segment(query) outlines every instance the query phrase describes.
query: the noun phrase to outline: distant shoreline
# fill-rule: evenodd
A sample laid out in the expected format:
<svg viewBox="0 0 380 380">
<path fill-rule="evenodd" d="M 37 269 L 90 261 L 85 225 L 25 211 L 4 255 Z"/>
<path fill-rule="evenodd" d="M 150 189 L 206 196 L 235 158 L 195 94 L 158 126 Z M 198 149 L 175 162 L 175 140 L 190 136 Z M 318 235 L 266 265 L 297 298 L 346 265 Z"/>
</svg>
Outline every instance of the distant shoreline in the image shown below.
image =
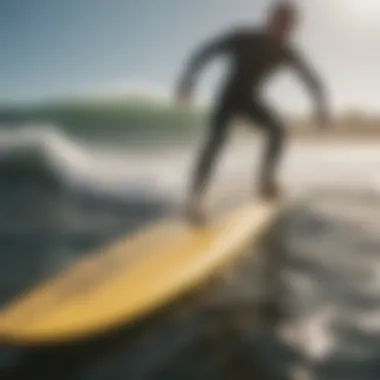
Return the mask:
<svg viewBox="0 0 380 380">
<path fill-rule="evenodd" d="M 380 126 L 378 131 L 370 131 L 366 130 L 362 131 L 359 129 L 356 131 L 344 131 L 337 129 L 332 126 L 325 129 L 317 129 L 314 127 L 308 131 L 290 130 L 288 133 L 290 138 L 302 141 L 338 141 L 345 142 L 343 141 L 351 142 L 356 141 L 367 142 L 380 141 Z"/>
<path fill-rule="evenodd" d="M 318 135 L 308 136 L 302 136 L 290 134 L 289 139 L 294 142 L 311 143 L 309 144 L 316 143 L 322 143 L 327 144 L 331 143 L 336 144 L 353 144 L 351 143 L 360 144 L 369 144 L 367 145 L 379 144 L 380 148 L 380 135 L 372 136 L 366 135 L 368 136 L 355 136 L 351 135 L 351 136 L 345 135 L 347 136 L 337 135 L 331 135 L 327 134 L 323 136 L 322 135 L 316 136 Z"/>
</svg>

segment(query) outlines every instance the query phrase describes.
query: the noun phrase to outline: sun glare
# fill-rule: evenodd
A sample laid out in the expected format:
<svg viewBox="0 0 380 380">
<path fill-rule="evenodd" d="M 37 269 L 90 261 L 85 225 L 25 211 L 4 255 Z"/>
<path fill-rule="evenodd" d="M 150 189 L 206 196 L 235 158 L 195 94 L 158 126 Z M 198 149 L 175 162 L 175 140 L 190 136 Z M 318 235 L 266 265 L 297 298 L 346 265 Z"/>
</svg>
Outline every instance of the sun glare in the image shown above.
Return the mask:
<svg viewBox="0 0 380 380">
<path fill-rule="evenodd" d="M 377 0 L 340 0 L 341 6 L 353 17 L 359 18 L 363 20 L 369 20 L 380 16 L 380 2 Z"/>
</svg>

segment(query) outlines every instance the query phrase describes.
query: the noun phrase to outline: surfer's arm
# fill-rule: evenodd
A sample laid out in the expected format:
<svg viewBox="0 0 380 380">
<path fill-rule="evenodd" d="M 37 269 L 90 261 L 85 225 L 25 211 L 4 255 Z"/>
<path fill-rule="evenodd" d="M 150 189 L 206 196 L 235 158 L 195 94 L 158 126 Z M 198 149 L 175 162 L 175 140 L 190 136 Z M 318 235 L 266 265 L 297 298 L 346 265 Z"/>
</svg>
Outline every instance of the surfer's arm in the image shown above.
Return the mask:
<svg viewBox="0 0 380 380">
<path fill-rule="evenodd" d="M 180 91 L 186 91 L 192 89 L 196 81 L 197 77 L 199 73 L 207 63 L 217 56 L 225 53 L 229 51 L 233 45 L 234 37 L 231 33 L 218 38 L 212 41 L 205 44 L 198 49 L 187 63 L 185 71 L 180 79 L 179 85 Z"/>
<path fill-rule="evenodd" d="M 322 82 L 320 78 L 314 70 L 310 66 L 302 55 L 292 50 L 289 54 L 290 63 L 293 68 L 305 84 L 314 100 L 316 105 L 317 115 L 318 120 L 320 124 L 325 124 L 327 120 L 328 115 L 328 111 L 326 95 L 326 91 Z"/>
</svg>

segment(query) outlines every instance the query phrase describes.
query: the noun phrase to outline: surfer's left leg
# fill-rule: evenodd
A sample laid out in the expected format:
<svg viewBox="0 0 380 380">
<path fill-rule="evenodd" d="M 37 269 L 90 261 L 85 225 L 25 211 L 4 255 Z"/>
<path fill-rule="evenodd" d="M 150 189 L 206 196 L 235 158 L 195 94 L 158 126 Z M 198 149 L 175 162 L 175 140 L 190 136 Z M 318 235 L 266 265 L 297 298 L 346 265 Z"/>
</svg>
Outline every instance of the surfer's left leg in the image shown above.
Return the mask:
<svg viewBox="0 0 380 380">
<path fill-rule="evenodd" d="M 216 108 L 211 118 L 211 123 L 207 138 L 196 163 L 193 179 L 190 192 L 190 198 L 188 203 L 187 212 L 189 219 L 196 224 L 200 224 L 204 222 L 203 203 L 204 193 L 210 179 L 211 175 L 222 149 L 225 144 L 227 138 L 229 123 L 234 111 L 229 102 L 222 101 Z"/>
<path fill-rule="evenodd" d="M 285 139 L 285 127 L 275 113 L 262 103 L 257 101 L 252 101 L 246 111 L 251 120 L 260 128 L 261 128 L 266 135 L 267 140 L 262 163 L 261 168 L 259 189 L 262 196 L 266 198 L 275 198 L 281 196 L 281 190 L 277 180 L 277 172 L 283 152 Z"/>
</svg>

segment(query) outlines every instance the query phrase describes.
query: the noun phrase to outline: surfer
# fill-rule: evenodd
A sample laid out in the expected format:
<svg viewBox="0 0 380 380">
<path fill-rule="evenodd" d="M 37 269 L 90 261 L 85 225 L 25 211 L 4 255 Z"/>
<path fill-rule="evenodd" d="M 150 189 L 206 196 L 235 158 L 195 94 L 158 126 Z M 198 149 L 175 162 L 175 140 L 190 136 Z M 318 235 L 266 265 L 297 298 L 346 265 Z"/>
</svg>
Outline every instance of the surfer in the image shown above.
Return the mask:
<svg viewBox="0 0 380 380">
<path fill-rule="evenodd" d="M 288 2 L 279 2 L 273 6 L 265 23 L 261 28 L 242 28 L 230 31 L 202 47 L 189 62 L 177 88 L 177 99 L 180 103 L 189 101 L 193 92 L 198 73 L 210 59 L 222 54 L 229 56 L 232 62 L 229 73 L 214 108 L 207 139 L 198 159 L 195 169 L 188 207 L 189 217 L 193 220 L 202 220 L 202 195 L 208 182 L 216 160 L 226 140 L 232 118 L 238 116 L 247 118 L 256 125 L 266 134 L 267 142 L 261 169 L 259 185 L 259 193 L 266 198 L 271 198 L 280 195 L 280 190 L 276 180 L 276 171 L 283 152 L 285 133 L 285 129 L 282 121 L 271 108 L 262 100 L 259 91 L 275 71 L 284 66 L 288 66 L 296 70 L 307 86 L 316 101 L 316 111 L 317 121 L 320 126 L 325 126 L 327 121 L 327 110 L 323 88 L 319 79 L 315 73 L 309 66 L 304 58 L 289 42 L 291 34 L 296 26 L 298 13 L 296 7 Z"/>
</svg>

